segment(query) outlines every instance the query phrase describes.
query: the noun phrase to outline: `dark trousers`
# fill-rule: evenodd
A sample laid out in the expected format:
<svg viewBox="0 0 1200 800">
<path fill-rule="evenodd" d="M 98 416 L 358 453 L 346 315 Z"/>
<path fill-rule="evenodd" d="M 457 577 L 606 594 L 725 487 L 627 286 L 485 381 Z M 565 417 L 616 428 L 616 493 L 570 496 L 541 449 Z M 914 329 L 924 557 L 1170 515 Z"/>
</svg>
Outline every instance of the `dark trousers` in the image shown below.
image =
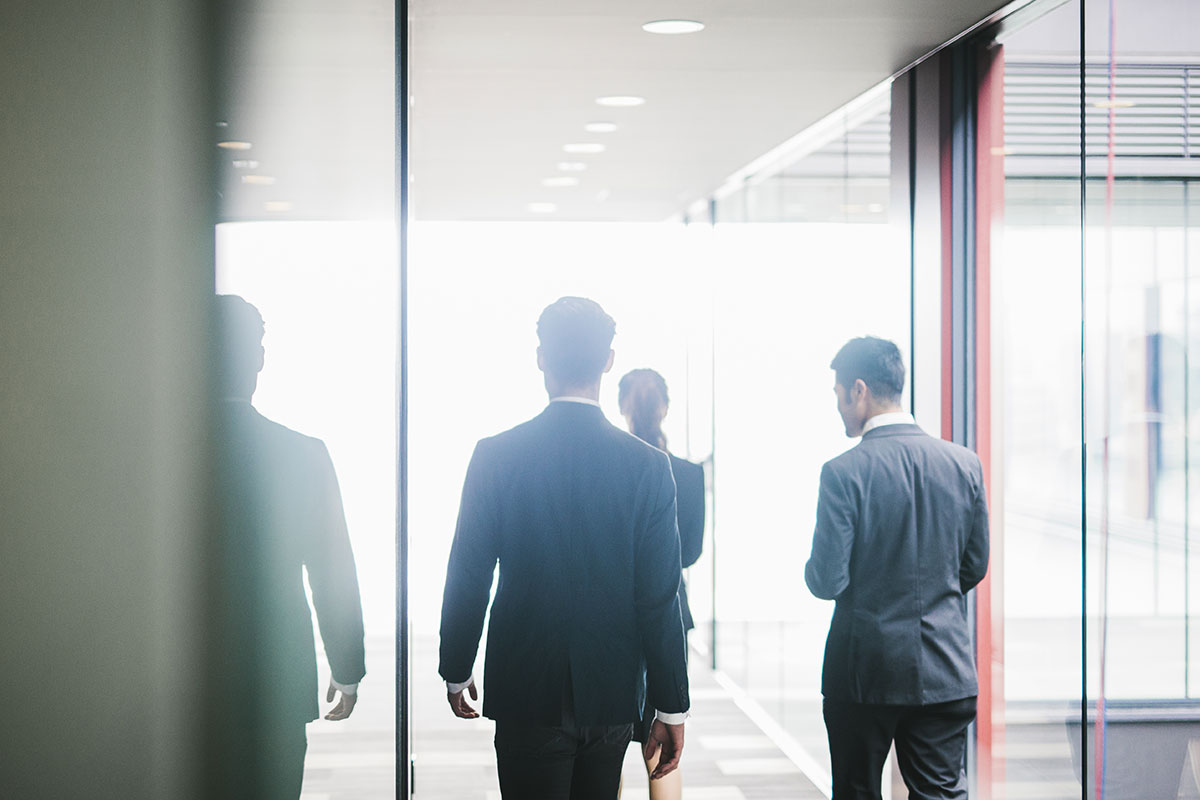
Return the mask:
<svg viewBox="0 0 1200 800">
<path fill-rule="evenodd" d="M 569 725 L 555 727 L 534 725 L 498 720 L 496 724 L 495 744 L 501 794 L 507 800 L 616 800 L 624 756 L 632 735 L 633 725 L 584 727 Z"/>
<path fill-rule="evenodd" d="M 204 777 L 205 783 L 204 796 L 232 800 L 298 800 L 301 794 L 307 745 L 306 724 L 302 721 L 273 722 L 220 728 L 220 739 L 211 757 L 227 765 L 224 769 L 208 771 Z"/>
<path fill-rule="evenodd" d="M 965 760 L 968 727 L 976 715 L 976 697 L 948 702 L 922 706 L 893 706 L 824 701 L 824 713 L 831 754 L 834 800 L 880 800 L 882 770 L 891 745 L 895 743 L 898 764 L 912 800 L 967 800 Z"/>
</svg>

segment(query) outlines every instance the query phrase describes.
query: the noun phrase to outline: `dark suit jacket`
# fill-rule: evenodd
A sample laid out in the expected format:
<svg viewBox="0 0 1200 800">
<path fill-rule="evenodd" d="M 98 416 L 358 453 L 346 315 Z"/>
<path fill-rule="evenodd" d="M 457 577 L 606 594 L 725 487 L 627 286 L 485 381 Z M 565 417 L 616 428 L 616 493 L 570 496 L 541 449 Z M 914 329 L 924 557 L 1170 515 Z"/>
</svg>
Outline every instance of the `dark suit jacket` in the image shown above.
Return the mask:
<svg viewBox="0 0 1200 800">
<path fill-rule="evenodd" d="M 823 465 L 812 554 L 805 571 L 806 584 L 817 597 L 837 600 L 825 651 L 822 689 L 825 699 L 878 704 L 928 705 L 977 695 L 977 680 L 965 594 L 986 575 L 989 551 L 987 507 L 980 460 L 972 451 L 927 435 L 915 424 L 881 426 L 866 433 L 856 447 Z"/>
<path fill-rule="evenodd" d="M 677 518 L 681 550 L 681 563 L 684 568 L 690 567 L 698 560 L 702 551 L 705 516 L 705 479 L 702 465 L 690 462 L 669 453 L 672 471 L 676 485 Z M 680 592 L 681 609 L 685 630 L 690 630 L 695 626 L 688 602 L 686 587 L 681 581 Z"/>
<path fill-rule="evenodd" d="M 682 712 L 689 707 L 685 646 L 677 591 L 681 573 L 674 486 L 667 455 L 609 424 L 598 407 L 572 402 L 552 402 L 540 416 L 511 430 L 478 443 L 467 472 L 445 586 L 441 624 L 440 675 L 450 682 L 465 682 L 472 671 L 496 565 L 499 561 L 499 580 L 491 610 L 484 676 L 484 713 L 490 718 L 559 726 L 569 701 L 578 725 L 617 725 L 639 720 L 644 699 L 663 712 Z"/>
<path fill-rule="evenodd" d="M 705 516 L 705 479 L 703 466 L 669 454 L 670 462 L 676 486 L 678 527 L 681 549 L 681 563 L 684 568 L 689 567 L 697 561 L 702 551 Z"/>
<path fill-rule="evenodd" d="M 230 550 L 226 565 L 224 593 L 229 599 L 230 664 L 239 664 L 228 678 L 236 686 L 247 685 L 259 724 L 312 721 L 318 717 L 317 669 L 312 617 L 303 584 L 306 569 L 320 631 L 333 679 L 344 684 L 359 682 L 365 674 L 363 628 L 359 588 L 337 480 L 329 453 L 321 440 L 299 434 L 260 415 L 249 403 L 224 403 L 226 429 L 224 483 L 225 526 Z"/>
</svg>

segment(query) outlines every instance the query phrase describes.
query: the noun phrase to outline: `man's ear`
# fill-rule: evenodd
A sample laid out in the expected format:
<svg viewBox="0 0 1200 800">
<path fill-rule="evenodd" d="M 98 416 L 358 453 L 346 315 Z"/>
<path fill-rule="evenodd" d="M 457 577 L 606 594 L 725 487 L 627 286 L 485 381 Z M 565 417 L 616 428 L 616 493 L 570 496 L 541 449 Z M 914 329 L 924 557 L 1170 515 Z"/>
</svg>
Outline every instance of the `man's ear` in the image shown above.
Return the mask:
<svg viewBox="0 0 1200 800">
<path fill-rule="evenodd" d="M 869 389 L 862 379 L 856 379 L 853 385 L 852 392 L 852 397 L 854 401 L 868 397 Z"/>
<path fill-rule="evenodd" d="M 265 348 L 260 344 L 257 351 L 256 368 L 256 374 L 261 372 L 265 364 Z"/>
<path fill-rule="evenodd" d="M 614 363 L 615 355 L 615 351 L 610 349 L 607 361 L 602 374 L 607 373 L 612 369 Z"/>
<path fill-rule="evenodd" d="M 539 346 L 536 351 L 537 355 L 537 365 L 539 370 L 545 373 L 545 363 L 542 348 Z"/>
</svg>

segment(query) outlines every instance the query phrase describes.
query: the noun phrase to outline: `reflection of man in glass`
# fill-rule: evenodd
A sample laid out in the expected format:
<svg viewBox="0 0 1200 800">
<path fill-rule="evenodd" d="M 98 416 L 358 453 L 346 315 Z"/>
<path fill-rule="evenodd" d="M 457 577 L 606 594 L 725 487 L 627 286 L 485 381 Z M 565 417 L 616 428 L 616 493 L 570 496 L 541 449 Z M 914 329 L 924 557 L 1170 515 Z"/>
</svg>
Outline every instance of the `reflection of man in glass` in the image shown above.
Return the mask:
<svg viewBox="0 0 1200 800">
<path fill-rule="evenodd" d="M 846 343 L 833 360 L 837 405 L 848 437 L 863 437 L 857 446 L 825 464 L 821 472 L 816 527 L 804 579 L 815 596 L 836 601 L 825 652 L 822 687 L 831 758 L 834 800 L 881 797 L 881 772 L 892 743 L 910 796 L 934 800 L 966 800 L 965 751 L 968 727 L 976 712 L 977 679 L 965 594 L 984 578 L 988 563 L 988 516 L 981 461 L 971 450 L 926 435 L 900 406 L 906 372 L 898 348 L 892 342 L 866 336 Z"/>
<path fill-rule="evenodd" d="M 225 640 L 232 666 L 219 669 L 240 709 L 232 713 L 220 747 L 226 758 L 247 760 L 236 785 L 221 792 L 256 798 L 296 798 L 300 795 L 306 748 L 306 724 L 318 717 L 318 685 L 312 617 L 304 590 L 305 570 L 332 676 L 325 701 L 340 700 L 324 718 L 337 721 L 349 717 L 356 703 L 357 686 L 365 674 L 362 614 L 356 571 L 333 464 L 324 444 L 260 416 L 250 403 L 264 359 L 264 323 L 256 308 L 236 295 L 216 297 L 222 340 L 221 359 L 222 421 L 226 434 L 222 485 L 227 539 L 221 591 L 228 604 L 224 614 L 228 627 Z"/>
</svg>

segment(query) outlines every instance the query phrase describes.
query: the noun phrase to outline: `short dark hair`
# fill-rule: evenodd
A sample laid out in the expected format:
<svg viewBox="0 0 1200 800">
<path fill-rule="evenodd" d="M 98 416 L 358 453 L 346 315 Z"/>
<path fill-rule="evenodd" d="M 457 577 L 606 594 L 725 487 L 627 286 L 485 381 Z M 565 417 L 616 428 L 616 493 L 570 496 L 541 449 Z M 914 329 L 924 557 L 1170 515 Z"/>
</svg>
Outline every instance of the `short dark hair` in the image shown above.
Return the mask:
<svg viewBox="0 0 1200 800">
<path fill-rule="evenodd" d="M 608 361 L 612 340 L 615 334 L 615 322 L 598 303 L 586 298 L 568 296 L 561 298 L 544 309 L 538 320 L 537 332 L 546 371 L 558 380 L 569 386 L 584 386 L 594 383 L 603 373 Z"/>
<path fill-rule="evenodd" d="M 898 347 L 891 341 L 874 337 L 860 337 L 848 341 L 837 353 L 830 365 L 835 372 L 837 383 L 847 389 L 851 388 L 856 380 L 861 379 L 877 399 L 885 401 L 898 401 L 904 389 L 906 370 Z"/>
<path fill-rule="evenodd" d="M 238 295 L 217 295 L 215 299 L 219 334 L 220 352 L 219 371 L 226 390 L 244 391 L 246 385 L 252 388 L 261 364 L 262 344 L 265 332 L 265 324 L 258 309 Z"/>
</svg>

